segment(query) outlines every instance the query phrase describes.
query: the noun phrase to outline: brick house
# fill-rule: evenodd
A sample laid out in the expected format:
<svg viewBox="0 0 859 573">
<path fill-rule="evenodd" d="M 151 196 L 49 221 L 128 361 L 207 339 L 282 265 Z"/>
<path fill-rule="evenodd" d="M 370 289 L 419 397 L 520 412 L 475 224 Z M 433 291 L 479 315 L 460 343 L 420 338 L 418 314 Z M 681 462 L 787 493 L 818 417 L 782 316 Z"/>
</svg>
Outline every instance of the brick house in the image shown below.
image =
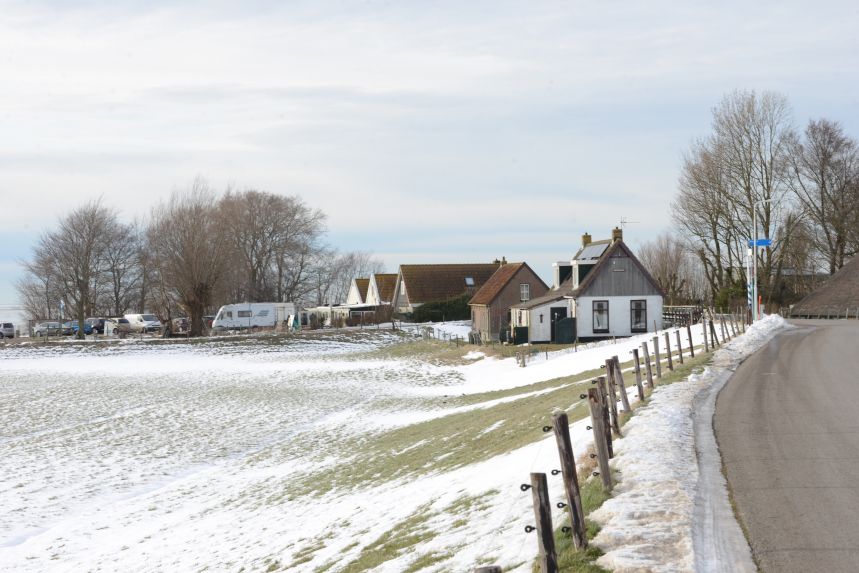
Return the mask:
<svg viewBox="0 0 859 573">
<path fill-rule="evenodd" d="M 499 340 L 501 331 L 508 332 L 511 319 L 510 308 L 515 304 L 522 303 L 545 294 L 550 289 L 525 262 L 502 264 L 480 289 L 475 294 L 469 302 L 472 320 L 472 332 L 478 333 L 483 341 Z"/>
</svg>

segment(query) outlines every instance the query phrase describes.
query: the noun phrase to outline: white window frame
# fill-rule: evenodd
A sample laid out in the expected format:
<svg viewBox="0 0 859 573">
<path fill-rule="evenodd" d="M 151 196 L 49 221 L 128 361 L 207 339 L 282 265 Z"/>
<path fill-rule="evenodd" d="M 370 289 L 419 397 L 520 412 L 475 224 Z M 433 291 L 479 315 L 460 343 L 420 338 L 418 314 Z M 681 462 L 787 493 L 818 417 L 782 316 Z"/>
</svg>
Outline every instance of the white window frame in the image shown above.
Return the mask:
<svg viewBox="0 0 859 573">
<path fill-rule="evenodd" d="M 530 287 L 530 283 L 520 283 L 519 287 L 520 289 L 520 301 L 523 302 L 531 300 Z"/>
</svg>

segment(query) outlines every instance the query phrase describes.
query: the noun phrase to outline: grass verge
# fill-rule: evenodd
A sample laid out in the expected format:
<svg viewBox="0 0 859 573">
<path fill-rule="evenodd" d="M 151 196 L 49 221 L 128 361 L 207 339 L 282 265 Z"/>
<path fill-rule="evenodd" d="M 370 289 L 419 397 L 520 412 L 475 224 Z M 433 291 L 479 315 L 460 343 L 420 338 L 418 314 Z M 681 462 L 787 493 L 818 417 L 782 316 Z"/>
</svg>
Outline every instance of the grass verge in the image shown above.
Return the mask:
<svg viewBox="0 0 859 573">
<path fill-rule="evenodd" d="M 560 573 L 594 573 L 607 571 L 595 562 L 604 553 L 598 548 L 591 545 L 584 551 L 578 551 L 573 544 L 571 534 L 562 532 L 559 526 L 554 533 L 555 543 Z M 599 532 L 598 525 L 589 520 L 588 516 L 610 498 L 611 494 L 603 489 L 601 481 L 590 476 L 594 463 L 586 454 L 587 463 L 579 476 L 583 508 L 588 538 L 593 539 Z M 700 371 L 712 360 L 712 352 L 707 353 L 697 352 L 694 358 L 686 357 L 683 364 L 675 363 L 673 372 L 663 368 L 663 378 L 655 380 L 656 388 L 685 380 L 690 375 Z M 648 404 L 651 391 L 645 388 L 646 396 L 644 401 L 633 404 L 631 413 L 621 415 L 619 421 L 622 426 L 630 419 L 637 409 Z M 539 573 L 539 565 L 535 562 L 533 568 L 534 573 Z M 617 475 L 613 474 L 617 480 Z"/>
</svg>

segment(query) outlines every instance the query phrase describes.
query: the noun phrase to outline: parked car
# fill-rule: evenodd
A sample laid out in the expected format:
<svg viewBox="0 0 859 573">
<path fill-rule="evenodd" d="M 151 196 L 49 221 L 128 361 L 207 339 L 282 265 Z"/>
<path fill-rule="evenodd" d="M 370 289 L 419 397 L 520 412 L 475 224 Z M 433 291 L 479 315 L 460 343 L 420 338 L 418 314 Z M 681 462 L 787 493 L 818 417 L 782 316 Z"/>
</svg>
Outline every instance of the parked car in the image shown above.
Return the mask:
<svg viewBox="0 0 859 573">
<path fill-rule="evenodd" d="M 132 331 L 137 332 L 157 332 L 162 328 L 162 324 L 156 316 L 151 314 L 126 314 L 125 317 L 129 322 Z"/>
<path fill-rule="evenodd" d="M 106 318 L 99 318 L 93 317 L 85 319 L 85 324 L 89 324 L 92 331 L 98 334 L 104 334 Z"/>
<path fill-rule="evenodd" d="M 0 338 L 15 338 L 15 333 L 14 324 L 9 322 L 0 323 Z"/>
<path fill-rule="evenodd" d="M 36 324 L 34 328 L 34 336 L 38 337 L 49 336 L 57 336 L 62 334 L 62 328 L 59 322 L 49 321 Z"/>
<path fill-rule="evenodd" d="M 122 337 L 132 332 L 131 326 L 127 318 L 121 317 L 119 318 L 111 318 L 106 321 L 106 329 L 116 335 Z"/>
<path fill-rule="evenodd" d="M 77 320 L 73 321 L 68 321 L 62 325 L 63 331 L 63 335 L 76 335 L 80 327 Z M 93 333 L 92 325 L 88 324 L 85 321 L 84 326 L 84 334 L 89 335 Z"/>
</svg>

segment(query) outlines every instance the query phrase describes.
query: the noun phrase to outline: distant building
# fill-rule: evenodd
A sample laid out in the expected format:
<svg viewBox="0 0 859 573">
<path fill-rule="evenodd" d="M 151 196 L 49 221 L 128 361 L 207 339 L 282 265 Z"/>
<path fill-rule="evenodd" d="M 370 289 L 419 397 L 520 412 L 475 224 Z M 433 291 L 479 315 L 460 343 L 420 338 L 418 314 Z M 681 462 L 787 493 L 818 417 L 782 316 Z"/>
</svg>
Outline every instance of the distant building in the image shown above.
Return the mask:
<svg viewBox="0 0 859 573">
<path fill-rule="evenodd" d="M 611 240 L 593 241 L 587 232 L 582 238 L 582 246 L 569 263 L 555 263 L 555 287 L 542 296 L 514 305 L 511 310 L 516 342 L 569 343 L 575 340 L 628 336 L 657 330 L 662 327 L 663 290 L 622 240 L 622 229 L 614 228 Z"/>
<path fill-rule="evenodd" d="M 796 304 L 791 307 L 790 313 L 792 317 L 823 318 L 831 316 L 836 317 L 840 316 L 854 318 L 859 318 L 859 256 L 855 256 L 840 269 L 821 285 Z"/>
<path fill-rule="evenodd" d="M 400 266 L 392 298 L 395 313 L 410 314 L 422 304 L 452 299 L 467 294 L 475 294 L 501 265 L 501 261 L 486 264 L 409 264 Z"/>
<path fill-rule="evenodd" d="M 351 283 L 350 289 L 347 295 L 346 304 L 349 305 L 361 305 L 365 304 L 370 283 L 370 279 L 366 278 L 354 278 Z"/>
<path fill-rule="evenodd" d="M 529 301 L 534 297 L 540 297 L 550 289 L 525 262 L 502 264 L 480 289 L 475 294 L 469 302 L 472 320 L 472 331 L 479 334 L 482 341 L 497 340 L 508 333 L 511 322 L 511 305 Z"/>
</svg>

